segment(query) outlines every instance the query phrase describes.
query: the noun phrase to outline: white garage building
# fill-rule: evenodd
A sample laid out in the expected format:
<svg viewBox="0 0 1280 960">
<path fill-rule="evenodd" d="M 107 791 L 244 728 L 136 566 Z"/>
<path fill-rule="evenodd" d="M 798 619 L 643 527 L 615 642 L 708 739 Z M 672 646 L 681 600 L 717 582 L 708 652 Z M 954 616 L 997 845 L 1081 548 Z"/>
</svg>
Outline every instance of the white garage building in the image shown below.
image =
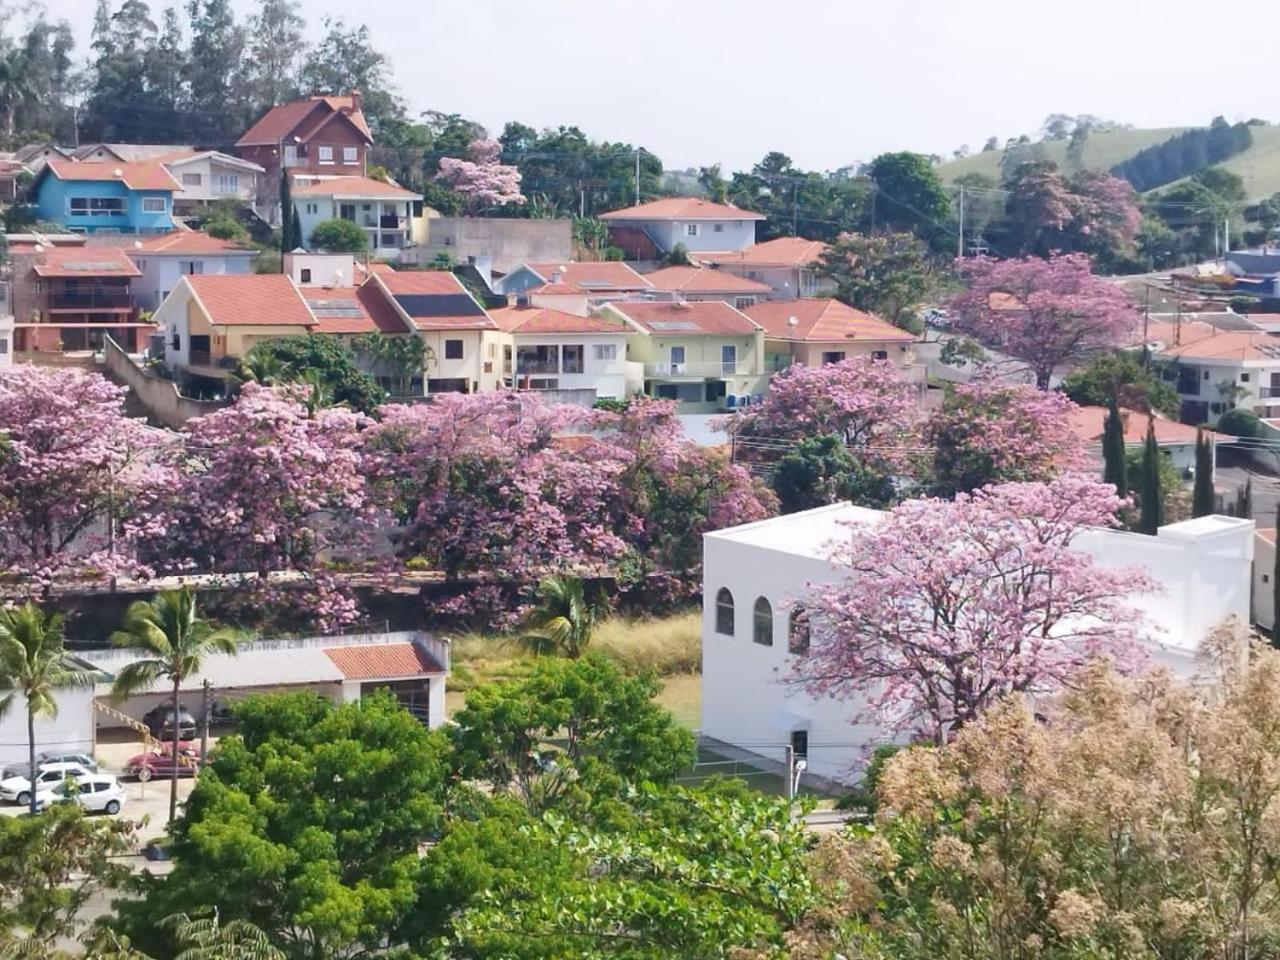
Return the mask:
<svg viewBox="0 0 1280 960">
<path fill-rule="evenodd" d="M 809 772 L 831 780 L 855 781 L 869 749 L 893 738 L 883 726 L 852 722 L 862 704 L 815 697 L 784 681 L 797 654 L 789 652 L 790 614 L 812 584 L 836 582 L 843 574 L 830 560 L 833 544 L 853 524 L 875 524 L 883 514 L 844 503 L 718 531 L 704 536 L 702 733 L 714 750 L 718 741 L 733 755 L 752 754 L 771 768 L 784 762 L 788 745 L 805 758 Z M 1109 530 L 1086 531 L 1075 542 L 1101 565 L 1111 567 L 1141 566 L 1164 587 L 1164 593 L 1133 600 L 1153 626 L 1153 658 L 1184 676 L 1193 673 L 1196 649 L 1209 630 L 1233 615 L 1248 624 L 1255 523 L 1251 520 L 1210 516 L 1164 526 L 1156 537 Z M 767 633 L 772 643 L 759 642 Z"/>
</svg>

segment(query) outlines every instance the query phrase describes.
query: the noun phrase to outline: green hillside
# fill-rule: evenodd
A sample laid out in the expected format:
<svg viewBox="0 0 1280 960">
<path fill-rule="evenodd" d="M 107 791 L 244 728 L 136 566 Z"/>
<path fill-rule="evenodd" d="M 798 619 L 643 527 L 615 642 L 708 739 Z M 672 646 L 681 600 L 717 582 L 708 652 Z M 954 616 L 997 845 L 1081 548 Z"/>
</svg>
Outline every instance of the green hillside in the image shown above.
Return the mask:
<svg viewBox="0 0 1280 960">
<path fill-rule="evenodd" d="M 1086 143 L 1083 155 L 1084 167 L 1091 169 L 1107 170 L 1145 148 L 1164 141 L 1188 128 L 1187 127 L 1123 130 L 1091 134 Z M 1003 149 L 970 155 L 965 158 L 945 163 L 939 168 L 942 177 L 949 182 L 968 173 L 979 172 L 998 178 Z M 1067 140 L 1044 142 L 1044 157 L 1065 167 Z M 1259 147 L 1257 142 L 1254 147 L 1235 159 L 1241 159 Z M 1255 139 L 1260 143 L 1259 130 L 1254 129 Z M 1266 133 L 1279 132 L 1266 129 Z"/>
</svg>

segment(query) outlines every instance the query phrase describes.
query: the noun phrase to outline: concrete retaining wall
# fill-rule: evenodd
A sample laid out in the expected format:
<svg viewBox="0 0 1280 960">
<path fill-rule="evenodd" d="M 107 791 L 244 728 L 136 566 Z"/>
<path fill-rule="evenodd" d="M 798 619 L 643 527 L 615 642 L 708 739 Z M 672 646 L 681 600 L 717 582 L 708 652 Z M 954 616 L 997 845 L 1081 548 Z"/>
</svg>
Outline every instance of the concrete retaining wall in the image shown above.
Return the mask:
<svg viewBox="0 0 1280 960">
<path fill-rule="evenodd" d="M 130 356 L 111 339 L 107 337 L 104 350 L 104 365 L 110 378 L 128 387 L 151 421 L 156 425 L 179 430 L 187 420 L 205 415 L 227 406 L 227 401 L 199 400 L 183 396 L 173 381 L 152 375 L 143 370 Z"/>
</svg>

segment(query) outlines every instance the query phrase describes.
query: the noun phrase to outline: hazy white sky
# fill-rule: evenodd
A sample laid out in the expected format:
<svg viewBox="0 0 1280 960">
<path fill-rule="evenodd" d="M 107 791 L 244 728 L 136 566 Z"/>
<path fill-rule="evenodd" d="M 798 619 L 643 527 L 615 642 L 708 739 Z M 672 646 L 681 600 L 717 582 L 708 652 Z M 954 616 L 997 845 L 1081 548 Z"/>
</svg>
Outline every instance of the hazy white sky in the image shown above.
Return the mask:
<svg viewBox="0 0 1280 960">
<path fill-rule="evenodd" d="M 1257 116 L 1280 121 L 1274 50 L 1280 31 L 1280 1 L 1238 0 L 1230 6 L 1230 28 L 1259 42 L 1230 49 L 1212 42 L 1211 31 L 1223 28 L 1222 9 L 1203 0 L 888 0 L 631 0 L 362 0 L 302 0 L 313 35 L 324 15 L 358 11 L 378 47 L 390 57 L 398 87 L 413 111 L 436 109 L 472 116 L 497 133 L 508 119 L 539 127 L 575 123 L 595 139 L 635 141 L 657 152 L 669 168 L 723 162 L 727 169 L 745 168 L 773 148 L 787 153 L 803 168 L 830 169 L 895 148 L 947 154 L 963 143 L 977 150 L 987 137 L 1034 133 L 1048 113 L 1093 114 L 1142 126 L 1204 125 L 1217 113 L 1233 121 Z M 70 19 L 83 46 L 87 41 L 95 0 L 45 0 L 50 16 Z M 232 0 L 243 15 L 256 0 Z M 167 0 L 151 0 L 157 14 Z"/>
</svg>

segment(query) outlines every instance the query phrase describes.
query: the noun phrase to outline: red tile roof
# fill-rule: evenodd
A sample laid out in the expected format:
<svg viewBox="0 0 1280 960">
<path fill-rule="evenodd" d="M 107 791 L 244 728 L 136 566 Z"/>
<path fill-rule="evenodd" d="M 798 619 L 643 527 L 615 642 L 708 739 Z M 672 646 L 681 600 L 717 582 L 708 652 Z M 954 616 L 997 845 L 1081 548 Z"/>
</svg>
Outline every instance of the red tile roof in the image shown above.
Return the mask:
<svg viewBox="0 0 1280 960">
<path fill-rule="evenodd" d="M 379 284 L 395 301 L 401 310 L 411 317 L 416 330 L 469 330 L 498 329 L 493 320 L 473 298 L 455 275 L 447 271 L 414 271 L 375 274 L 370 281 Z"/>
<path fill-rule="evenodd" d="M 274 106 L 246 131 L 237 142 L 237 146 L 277 145 L 284 139 L 295 136 L 305 141 L 325 122 L 336 114 L 344 115 L 371 144 L 372 138 L 362 112 L 355 109 L 351 96 L 316 96 Z"/>
<path fill-rule="evenodd" d="M 241 275 L 187 275 L 182 280 L 190 285 L 212 324 L 219 326 L 277 325 L 315 327 L 316 321 L 290 277 L 280 274 L 245 274 Z"/>
<path fill-rule="evenodd" d="M 795 237 L 781 237 L 765 242 L 756 244 L 741 251 L 710 253 L 695 252 L 690 255 L 702 262 L 717 264 L 742 264 L 765 267 L 803 267 L 815 262 L 828 247 L 826 243 Z"/>
<path fill-rule="evenodd" d="M 1260 538 L 1273 545 L 1276 543 L 1276 529 L 1273 527 L 1261 527 L 1255 530 L 1255 535 Z"/>
<path fill-rule="evenodd" d="M 153 161 L 129 163 L 95 162 L 85 162 L 50 159 L 45 167 L 53 175 L 64 181 L 120 181 L 132 190 L 177 191 L 181 189 L 180 185 L 163 164 Z"/>
<path fill-rule="evenodd" d="M 333 334 L 360 334 L 378 332 L 393 334 L 411 332 L 384 293 L 376 284 L 367 283 L 359 287 L 346 286 L 342 287 L 303 286 L 298 289 L 316 317 L 314 332 Z"/>
<path fill-rule="evenodd" d="M 123 250 L 117 247 L 86 247 L 76 246 L 58 247 L 48 247 L 39 255 L 41 260 L 32 267 L 39 277 L 140 277 L 141 272 Z"/>
<path fill-rule="evenodd" d="M 569 260 L 556 262 L 532 262 L 522 265 L 532 270 L 545 281 L 547 286 L 567 289 L 543 290 L 538 292 L 602 292 L 612 290 L 642 290 L 651 288 L 649 281 L 625 263 L 617 261 L 582 262 Z M 555 274 L 561 275 L 559 281 L 552 279 Z"/>
<path fill-rule="evenodd" d="M 499 328 L 506 332 L 514 334 L 626 334 L 634 330 L 616 319 L 605 316 L 582 317 L 571 313 L 544 307 L 509 307 L 493 309 L 488 312 Z"/>
<path fill-rule="evenodd" d="M 401 187 L 378 180 L 362 176 L 336 177 L 293 188 L 293 197 L 321 196 L 347 198 L 372 198 L 414 200 L 421 199 L 421 195 Z"/>
<path fill-rule="evenodd" d="M 1280 359 L 1280 336 L 1261 332 L 1239 331 L 1216 331 L 1205 336 L 1202 330 L 1189 330 L 1190 324 L 1183 324 L 1180 339 L 1181 343 L 1175 347 L 1172 339 L 1165 341 L 1153 351 L 1162 357 L 1185 358 L 1195 360 L 1221 360 L 1236 361 L 1259 360 L 1275 361 Z"/>
<path fill-rule="evenodd" d="M 674 197 L 660 199 L 635 206 L 602 214 L 600 219 L 608 220 L 764 220 L 765 215 L 726 204 L 720 204 L 698 198 Z"/>
<path fill-rule="evenodd" d="M 212 255 L 227 253 L 256 255 L 258 251 L 229 240 L 212 237 L 206 233 L 195 231 L 174 231 L 138 241 L 139 246 L 134 246 L 133 251 L 138 254 L 169 255 L 199 254 Z"/>
<path fill-rule="evenodd" d="M 388 643 L 325 648 L 324 652 L 341 672 L 346 680 L 376 680 L 417 677 L 442 674 L 445 670 L 430 655 L 412 643 Z"/>
<path fill-rule="evenodd" d="M 726 293 L 746 295 L 771 293 L 771 288 L 768 284 L 740 277 L 724 271 L 686 266 L 671 266 L 648 273 L 645 277 L 656 289 L 663 291 L 678 291 L 688 293 Z"/>
<path fill-rule="evenodd" d="M 452 272 L 442 271 L 418 271 L 381 273 L 377 274 L 385 287 L 393 295 L 449 294 L 466 293 L 465 288 Z"/>
<path fill-rule="evenodd" d="M 750 335 L 760 329 L 754 321 L 725 302 L 712 300 L 680 302 L 635 301 L 615 302 L 609 305 L 650 333 L 673 335 Z"/>
<path fill-rule="evenodd" d="M 916 336 L 873 315 L 856 309 L 834 299 L 803 298 L 793 301 L 772 301 L 758 303 L 744 309 L 745 313 L 763 327 L 767 338 L 777 340 L 831 342 L 852 340 L 902 342 L 915 342 Z"/>
<path fill-rule="evenodd" d="M 1070 423 L 1072 430 L 1082 442 L 1088 445 L 1100 443 L 1108 410 L 1099 406 L 1081 406 L 1070 413 Z M 1156 442 L 1161 445 L 1192 444 L 1197 440 L 1197 427 L 1171 420 L 1157 414 L 1154 420 Z M 1134 445 L 1145 442 L 1149 418 L 1146 413 L 1129 409 L 1122 409 L 1121 414 L 1124 425 L 1125 444 Z M 1234 442 L 1232 438 L 1208 430 L 1208 436 L 1216 441 L 1225 442 Z"/>
</svg>

